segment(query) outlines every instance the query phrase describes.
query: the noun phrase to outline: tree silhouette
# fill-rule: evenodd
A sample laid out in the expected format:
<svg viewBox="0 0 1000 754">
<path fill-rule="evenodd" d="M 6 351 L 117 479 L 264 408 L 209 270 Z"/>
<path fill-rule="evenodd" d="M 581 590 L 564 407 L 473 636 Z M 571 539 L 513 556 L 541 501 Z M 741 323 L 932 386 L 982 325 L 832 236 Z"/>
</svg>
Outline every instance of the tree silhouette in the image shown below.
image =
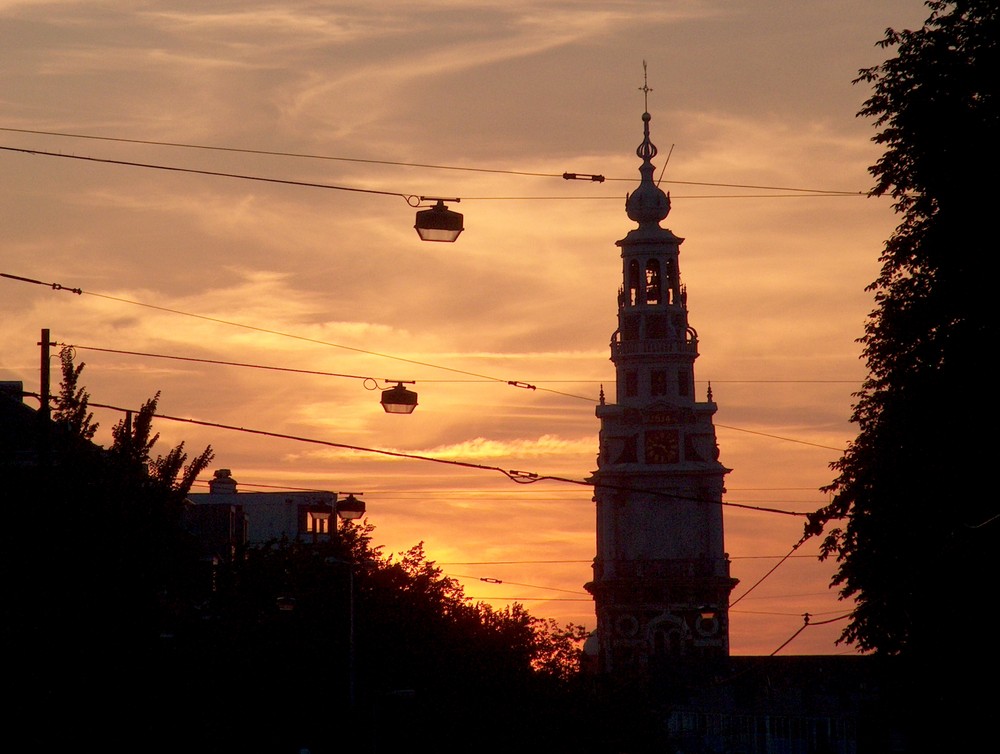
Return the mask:
<svg viewBox="0 0 1000 754">
<path fill-rule="evenodd" d="M 72 349 L 63 348 L 60 353 L 60 358 L 62 377 L 59 395 L 55 397 L 54 403 L 53 422 L 70 434 L 75 435 L 87 440 L 92 439 L 100 425 L 93 422 L 93 415 L 88 408 L 89 396 L 86 390 L 78 385 L 80 375 L 84 369 L 85 363 L 74 366 Z"/>
<path fill-rule="evenodd" d="M 860 429 L 856 439 L 833 468 L 839 474 L 827 490 L 833 494 L 830 504 L 811 517 L 806 532 L 816 535 L 835 522 L 822 543 L 823 556 L 836 557 L 839 567 L 833 581 L 843 598 L 854 598 L 857 605 L 841 639 L 862 649 L 905 659 L 915 669 L 914 684 L 922 698 L 915 717 L 926 733 L 931 720 L 944 720 L 953 738 L 970 730 L 962 721 L 987 713 L 964 689 L 963 675 L 973 666 L 997 669 L 996 644 L 972 631 L 958 614 L 963 606 L 983 606 L 993 590 L 1000 507 L 982 483 L 982 472 L 996 461 L 979 437 L 996 415 L 994 400 L 977 401 L 985 350 L 998 341 L 993 303 L 998 264 L 991 222 L 993 196 L 982 188 L 984 178 L 997 174 L 1000 131 L 1000 5 L 993 1 L 926 2 L 930 15 L 920 30 L 887 31 L 879 46 L 895 49 L 896 56 L 861 73 L 855 83 L 871 84 L 873 92 L 858 115 L 873 118 L 884 153 L 870 170 L 876 181 L 873 196 L 890 195 L 901 221 L 883 250 L 881 274 L 869 287 L 877 302 L 861 340 L 869 373 L 855 404 L 852 419 Z"/>
<path fill-rule="evenodd" d="M 153 397 L 147 400 L 134 417 L 131 412 L 112 429 L 113 443 L 110 452 L 125 464 L 144 471 L 152 478 L 162 483 L 182 495 L 187 494 L 198 475 L 208 467 L 214 457 L 214 452 L 210 444 L 186 466 L 188 456 L 184 449 L 184 440 L 165 454 L 152 458 L 151 453 L 159 438 L 159 433 L 153 434 L 152 426 L 160 395 L 158 390 Z"/>
<path fill-rule="evenodd" d="M 875 118 L 886 153 L 871 170 L 878 180 L 874 195 L 892 194 L 903 220 L 885 246 L 880 277 L 871 285 L 877 304 L 861 341 L 870 372 L 851 417 L 861 432 L 835 467 L 840 476 L 827 488 L 835 497 L 814 519 L 814 524 L 846 518 L 846 527 L 833 529 L 824 540 L 824 551 L 842 562 L 835 580 L 845 597 L 857 596 L 858 606 L 843 638 L 865 649 L 891 654 L 934 649 L 940 645 L 939 619 L 925 608 L 930 595 L 959 591 L 970 600 L 979 597 L 977 581 L 991 570 L 984 559 L 996 541 L 998 507 L 969 470 L 989 465 L 985 444 L 973 441 L 985 416 L 953 405 L 981 379 L 982 349 L 997 339 L 991 299 L 997 255 L 980 253 L 992 198 L 978 187 L 975 177 L 997 163 L 1000 110 L 995 62 L 1000 58 L 1000 8 L 993 2 L 931 2 L 932 15 L 920 31 L 887 31 L 882 47 L 898 47 L 898 57 L 862 72 L 858 81 L 872 83 L 875 91 L 860 114 Z"/>
<path fill-rule="evenodd" d="M 110 751 L 129 751 L 165 721 L 149 702 L 161 680 L 151 670 L 178 601 L 192 603 L 202 595 L 198 547 L 182 526 L 183 496 L 190 479 L 212 459 L 210 446 L 187 466 L 182 444 L 156 460 L 147 455 L 154 442 L 148 436 L 131 434 L 126 453 L 124 433 L 117 433 L 115 445 L 106 449 L 92 442 L 97 426 L 89 409 L 89 394 L 79 383 L 84 364 L 74 367 L 71 350 L 61 353 L 63 381 L 50 425 L 41 427 L 37 441 L 43 449 L 32 463 L 0 458 L 7 518 L 2 544 L 5 605 L 2 620 L 11 726 L 25 745 L 44 750 L 58 750 L 86 743 Z M 155 399 L 140 411 L 140 428 L 155 410 Z M 58 710 L 59 724 L 53 724 L 52 710 Z"/>
<path fill-rule="evenodd" d="M 17 509 L 13 529 L 26 532 L 40 509 L 58 517 L 61 527 L 46 538 L 43 559 L 25 539 L 10 537 L 7 566 L 34 555 L 39 565 L 21 576 L 5 626 L 11 645 L 36 658 L 17 704 L 28 744 L 53 751 L 79 742 L 98 742 L 105 751 L 278 752 L 386 751 L 400 748 L 491 752 L 523 747 L 526 739 L 543 748 L 559 747 L 585 732 L 578 674 L 583 628 L 536 618 L 518 604 L 499 609 L 467 598 L 460 584 L 427 558 L 423 543 L 389 556 L 373 542 L 374 528 L 369 522 L 341 526 L 328 541 L 284 539 L 240 550 L 235 558 L 208 571 L 184 525 L 184 495 L 211 458 L 211 446 L 189 463 L 182 443 L 157 457 L 154 425 L 159 392 L 114 426 L 109 449 L 94 445 L 88 393 L 79 386 L 82 368 L 63 356 L 64 383 L 55 415 L 66 439 L 45 469 L 17 470 L 36 505 Z M 65 709 L 65 728 L 42 724 L 51 708 Z"/>
<path fill-rule="evenodd" d="M 159 438 L 159 433 L 153 433 L 153 421 L 160 396 L 159 391 L 134 414 L 130 412 L 113 427 L 110 454 L 121 462 L 137 471 L 143 471 L 182 495 L 186 494 L 199 474 L 211 463 L 214 453 L 210 445 L 188 463 L 188 455 L 183 441 L 163 455 L 153 458 L 151 453 Z M 53 423 L 70 436 L 91 440 L 99 427 L 89 409 L 89 393 L 78 383 L 86 363 L 74 364 L 73 349 L 66 347 L 60 353 L 62 377 L 59 394 L 54 401 Z"/>
<path fill-rule="evenodd" d="M 426 558 L 422 543 L 391 557 L 371 543 L 374 527 L 368 523 L 343 527 L 330 542 L 279 540 L 251 548 L 219 571 L 216 590 L 207 602 L 175 627 L 175 650 L 157 671 L 171 692 L 160 702 L 169 707 L 180 705 L 186 691 L 210 683 L 216 693 L 213 704 L 184 714 L 206 738 L 245 750 L 268 751 L 308 749 L 315 754 L 347 748 L 361 752 L 432 748 L 437 751 L 507 751 L 531 739 L 564 743 L 583 730 L 571 666 L 573 641 L 582 641 L 581 632 L 531 617 L 519 604 L 498 610 L 467 598 L 459 584 Z M 290 721 L 263 732 L 240 721 L 265 718 Z M 496 723 L 516 719 L 517 726 Z"/>
</svg>

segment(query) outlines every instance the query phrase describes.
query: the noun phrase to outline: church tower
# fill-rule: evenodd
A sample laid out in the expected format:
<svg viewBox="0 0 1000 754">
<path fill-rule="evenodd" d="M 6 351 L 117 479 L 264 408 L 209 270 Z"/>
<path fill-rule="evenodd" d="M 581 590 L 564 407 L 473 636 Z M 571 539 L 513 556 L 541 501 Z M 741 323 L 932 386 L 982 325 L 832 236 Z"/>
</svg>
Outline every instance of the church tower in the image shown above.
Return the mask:
<svg viewBox="0 0 1000 754">
<path fill-rule="evenodd" d="M 616 368 L 616 402 L 607 404 L 603 390 L 596 414 L 600 421 L 598 468 L 591 477 L 595 490 L 597 542 L 593 581 L 585 585 L 596 601 L 597 672 L 616 676 L 655 675 L 728 655 L 728 603 L 736 581 L 730 577 L 730 563 L 724 549 L 722 499 L 726 469 L 720 462 L 713 420 L 717 408 L 709 386 L 705 402 L 695 399 L 694 363 L 698 356 L 698 335 L 688 322 L 687 291 L 681 283 L 679 261 L 681 239 L 659 224 L 670 212 L 670 198 L 654 182 L 656 148 L 650 140 L 650 114 L 643 113 L 644 137 L 636 152 L 641 161 L 639 187 L 626 198 L 626 215 L 639 225 L 620 240 L 623 280 L 618 296 L 618 326 L 611 339 L 611 358 Z"/>
</svg>

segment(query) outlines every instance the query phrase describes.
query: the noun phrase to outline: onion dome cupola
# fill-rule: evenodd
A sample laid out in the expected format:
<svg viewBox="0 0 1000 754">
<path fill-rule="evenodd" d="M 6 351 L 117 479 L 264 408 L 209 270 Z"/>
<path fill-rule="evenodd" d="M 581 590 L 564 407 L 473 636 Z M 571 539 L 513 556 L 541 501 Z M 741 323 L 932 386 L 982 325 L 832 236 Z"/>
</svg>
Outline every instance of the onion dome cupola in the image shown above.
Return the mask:
<svg viewBox="0 0 1000 754">
<path fill-rule="evenodd" d="M 654 166 L 651 161 L 658 153 L 656 146 L 651 142 L 649 124 L 652 117 L 646 111 L 642 117 L 644 124 L 644 139 L 635 152 L 643 160 L 639 170 L 641 177 L 640 186 L 626 198 L 626 210 L 628 217 L 639 224 L 640 228 L 659 227 L 659 222 L 666 218 L 670 210 L 670 197 L 653 182 Z"/>
</svg>

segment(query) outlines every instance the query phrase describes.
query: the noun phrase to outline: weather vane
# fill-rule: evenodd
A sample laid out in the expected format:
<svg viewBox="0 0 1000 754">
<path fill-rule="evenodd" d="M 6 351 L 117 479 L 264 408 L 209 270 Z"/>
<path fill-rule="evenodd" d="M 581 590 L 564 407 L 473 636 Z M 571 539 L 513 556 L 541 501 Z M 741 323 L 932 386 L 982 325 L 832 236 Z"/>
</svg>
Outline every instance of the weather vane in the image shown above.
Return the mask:
<svg viewBox="0 0 1000 754">
<path fill-rule="evenodd" d="M 647 62 L 643 59 L 644 79 L 644 85 L 638 89 L 644 93 L 644 108 L 647 113 L 648 111 L 648 93 L 654 90 L 648 86 L 647 69 Z"/>
</svg>

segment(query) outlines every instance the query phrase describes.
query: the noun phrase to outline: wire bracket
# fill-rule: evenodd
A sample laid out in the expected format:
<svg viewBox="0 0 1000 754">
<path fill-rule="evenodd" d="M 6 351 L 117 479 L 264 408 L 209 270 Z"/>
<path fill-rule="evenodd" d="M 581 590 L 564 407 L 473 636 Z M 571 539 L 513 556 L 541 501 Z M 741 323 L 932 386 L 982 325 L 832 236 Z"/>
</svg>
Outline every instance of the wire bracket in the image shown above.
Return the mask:
<svg viewBox="0 0 1000 754">
<path fill-rule="evenodd" d="M 580 173 L 564 172 L 562 176 L 565 180 L 588 180 L 592 182 L 602 183 L 606 180 L 604 175 L 596 174 L 586 174 Z"/>
<path fill-rule="evenodd" d="M 509 380 L 506 384 L 516 387 L 524 388 L 525 389 L 535 390 L 538 388 L 534 385 L 530 384 L 526 382 Z"/>
</svg>

